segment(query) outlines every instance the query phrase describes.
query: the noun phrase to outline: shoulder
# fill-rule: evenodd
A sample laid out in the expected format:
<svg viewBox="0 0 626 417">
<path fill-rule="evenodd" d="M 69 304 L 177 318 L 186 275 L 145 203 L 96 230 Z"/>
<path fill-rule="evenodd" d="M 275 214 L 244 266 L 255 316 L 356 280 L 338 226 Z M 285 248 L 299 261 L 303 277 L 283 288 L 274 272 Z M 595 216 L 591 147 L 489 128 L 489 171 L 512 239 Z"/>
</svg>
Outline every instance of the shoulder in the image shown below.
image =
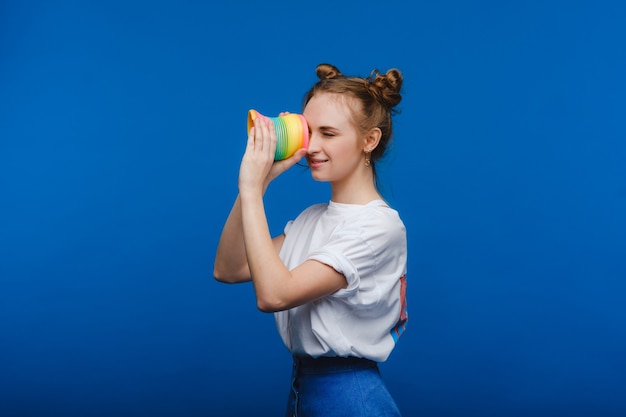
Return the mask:
<svg viewBox="0 0 626 417">
<path fill-rule="evenodd" d="M 320 203 L 318 204 L 314 204 L 310 206 L 305 209 L 294 219 L 289 221 L 284 230 L 284 232 L 286 235 L 288 231 L 293 230 L 301 230 L 302 228 L 309 227 L 308 225 L 314 224 L 323 214 L 326 211 L 328 204 Z"/>
<path fill-rule="evenodd" d="M 305 209 L 299 214 L 297 218 L 314 216 L 317 215 L 321 214 L 326 211 L 328 207 L 328 203 L 318 203 L 310 206 Z"/>
<path fill-rule="evenodd" d="M 321 203 L 317 203 L 319 204 L 314 204 L 308 207 L 301 212 L 294 220 L 295 223 L 301 223 L 319 219 L 327 210 L 329 204 Z"/>
<path fill-rule="evenodd" d="M 369 246 L 374 252 L 378 252 L 387 247 L 402 247 L 406 246 L 406 229 L 404 224 L 400 217 L 398 212 L 381 200 L 377 200 L 366 205 L 355 208 L 349 212 L 343 220 L 342 225 L 336 230 L 336 234 L 346 237 L 351 236 Z"/>
<path fill-rule="evenodd" d="M 359 227 L 364 232 L 376 230 L 383 231 L 387 233 L 398 233 L 403 234 L 406 232 L 404 224 L 398 212 L 381 200 L 377 200 L 369 204 L 363 206 L 362 210 L 355 212 L 349 223 Z"/>
</svg>

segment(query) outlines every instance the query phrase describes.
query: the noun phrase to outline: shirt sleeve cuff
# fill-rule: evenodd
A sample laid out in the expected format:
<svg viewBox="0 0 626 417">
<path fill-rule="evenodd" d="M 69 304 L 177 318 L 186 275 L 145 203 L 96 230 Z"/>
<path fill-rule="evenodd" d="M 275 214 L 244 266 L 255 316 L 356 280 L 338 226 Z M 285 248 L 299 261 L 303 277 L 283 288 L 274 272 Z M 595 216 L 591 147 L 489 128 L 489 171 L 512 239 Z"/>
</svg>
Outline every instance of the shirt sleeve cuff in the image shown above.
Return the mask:
<svg viewBox="0 0 626 417">
<path fill-rule="evenodd" d="M 357 270 L 351 262 L 346 257 L 325 251 L 318 251 L 311 254 L 308 259 L 317 261 L 327 265 L 344 275 L 348 284 L 346 288 L 341 289 L 330 295 L 339 298 L 346 298 L 350 297 L 356 293 L 360 284 L 360 277 Z"/>
</svg>

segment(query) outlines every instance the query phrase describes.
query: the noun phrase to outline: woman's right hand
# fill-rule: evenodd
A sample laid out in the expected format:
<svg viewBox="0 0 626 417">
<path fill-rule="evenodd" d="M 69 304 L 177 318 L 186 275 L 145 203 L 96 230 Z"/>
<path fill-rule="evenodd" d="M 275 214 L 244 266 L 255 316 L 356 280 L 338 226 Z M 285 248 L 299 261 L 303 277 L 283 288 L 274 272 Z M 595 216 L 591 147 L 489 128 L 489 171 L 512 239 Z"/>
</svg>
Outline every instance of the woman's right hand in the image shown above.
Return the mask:
<svg viewBox="0 0 626 417">
<path fill-rule="evenodd" d="M 269 184 L 272 181 L 284 172 L 301 160 L 307 153 L 306 149 L 300 149 L 290 157 L 286 159 L 279 161 L 274 162 L 271 169 L 266 178 L 264 186 L 266 189 Z"/>
<path fill-rule="evenodd" d="M 306 148 L 301 148 L 295 152 L 292 156 L 283 160 L 277 161 L 274 162 L 270 171 L 267 176 L 265 184 L 266 189 L 269 183 L 298 162 L 305 156 L 307 152 Z M 288 112 L 279 112 L 279 117 L 285 116 L 291 113 Z"/>
</svg>

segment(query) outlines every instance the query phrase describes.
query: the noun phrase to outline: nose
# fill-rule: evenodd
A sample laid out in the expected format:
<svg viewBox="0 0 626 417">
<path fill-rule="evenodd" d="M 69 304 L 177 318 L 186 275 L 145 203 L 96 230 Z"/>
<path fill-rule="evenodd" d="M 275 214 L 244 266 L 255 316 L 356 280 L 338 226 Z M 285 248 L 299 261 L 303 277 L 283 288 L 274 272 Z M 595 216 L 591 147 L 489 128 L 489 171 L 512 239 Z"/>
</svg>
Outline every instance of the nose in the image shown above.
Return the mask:
<svg viewBox="0 0 626 417">
<path fill-rule="evenodd" d="M 309 140 L 307 148 L 308 154 L 314 154 L 319 152 L 320 151 L 320 147 L 319 145 L 320 141 L 318 135 L 314 133 L 316 132 L 311 132 L 309 135 Z"/>
</svg>

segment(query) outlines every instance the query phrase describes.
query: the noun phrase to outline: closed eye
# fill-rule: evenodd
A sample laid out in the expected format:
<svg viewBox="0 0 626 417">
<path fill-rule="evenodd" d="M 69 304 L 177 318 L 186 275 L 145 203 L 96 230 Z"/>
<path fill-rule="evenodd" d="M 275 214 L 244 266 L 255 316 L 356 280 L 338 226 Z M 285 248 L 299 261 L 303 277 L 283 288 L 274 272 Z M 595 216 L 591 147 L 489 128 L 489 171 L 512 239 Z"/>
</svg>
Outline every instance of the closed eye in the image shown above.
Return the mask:
<svg viewBox="0 0 626 417">
<path fill-rule="evenodd" d="M 325 128 L 321 128 L 323 129 L 320 129 L 321 134 L 326 137 L 332 137 L 337 136 L 337 132 L 333 129 Z"/>
</svg>

